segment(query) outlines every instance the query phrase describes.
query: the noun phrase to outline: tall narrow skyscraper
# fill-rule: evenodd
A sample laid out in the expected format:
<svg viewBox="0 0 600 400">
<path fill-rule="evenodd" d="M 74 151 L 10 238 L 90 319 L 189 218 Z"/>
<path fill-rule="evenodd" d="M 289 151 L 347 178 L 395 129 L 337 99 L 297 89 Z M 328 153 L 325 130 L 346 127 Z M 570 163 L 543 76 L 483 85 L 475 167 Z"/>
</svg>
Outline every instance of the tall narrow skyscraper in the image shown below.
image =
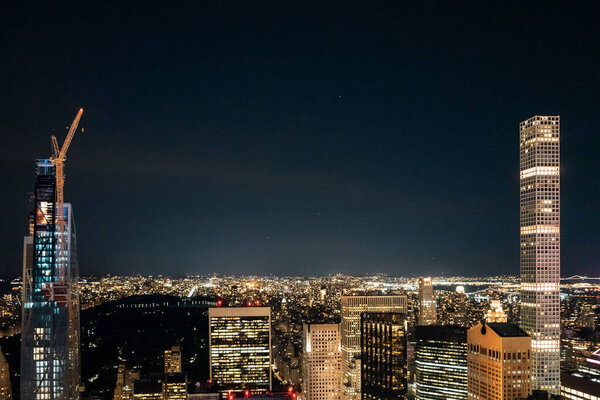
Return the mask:
<svg viewBox="0 0 600 400">
<path fill-rule="evenodd" d="M 560 116 L 535 116 L 520 123 L 520 257 L 521 279 L 521 327 L 532 337 L 532 365 L 533 389 L 545 390 L 553 394 L 560 394 L 560 300 L 559 296 L 560 268 Z"/>
<path fill-rule="evenodd" d="M 301 400 L 341 400 L 341 338 L 340 325 L 336 323 L 303 323 L 302 386 Z"/>
<path fill-rule="evenodd" d="M 21 361 L 21 398 L 38 400 L 79 399 L 80 368 L 79 357 L 79 298 L 75 235 L 71 204 L 65 203 L 62 215 L 64 219 L 64 229 L 60 233 L 57 229 L 56 190 L 56 170 L 51 160 L 46 159 L 37 161 L 35 189 L 33 195 L 33 212 L 30 223 L 30 236 L 25 238 L 24 249 Z"/>
<path fill-rule="evenodd" d="M 406 398 L 407 390 L 407 371 L 406 314 L 386 312 L 378 313 L 362 313 L 361 320 L 361 400 L 401 400 Z"/>
<path fill-rule="evenodd" d="M 356 296 L 347 296 L 343 295 L 341 299 L 342 352 L 342 396 L 344 400 L 361 400 L 361 314 L 365 312 L 386 312 L 407 313 L 407 295 L 373 296 L 364 295 Z"/>
<path fill-rule="evenodd" d="M 433 288 L 432 281 L 430 277 L 425 278 L 420 276 L 419 281 L 419 291 L 418 295 L 419 305 L 419 310 L 418 325 L 429 325 L 436 324 L 437 318 L 437 313 L 436 308 L 437 306 Z"/>
</svg>

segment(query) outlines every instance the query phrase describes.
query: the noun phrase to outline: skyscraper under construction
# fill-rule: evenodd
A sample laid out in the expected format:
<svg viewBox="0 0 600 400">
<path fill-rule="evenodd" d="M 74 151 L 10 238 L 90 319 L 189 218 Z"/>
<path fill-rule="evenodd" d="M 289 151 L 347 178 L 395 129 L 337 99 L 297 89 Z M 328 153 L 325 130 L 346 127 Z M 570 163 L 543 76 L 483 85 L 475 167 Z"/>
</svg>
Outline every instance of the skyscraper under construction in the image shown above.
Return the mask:
<svg viewBox="0 0 600 400">
<path fill-rule="evenodd" d="M 35 188 L 31 199 L 33 207 L 29 225 L 29 234 L 24 241 L 21 360 L 21 400 L 75 400 L 79 398 L 80 375 L 80 353 L 79 295 L 75 229 L 71 204 L 63 202 L 64 175 L 63 169 L 67 151 L 83 110 L 79 110 L 61 150 L 53 136 L 54 153 L 52 158 L 37 161 Z"/>
</svg>

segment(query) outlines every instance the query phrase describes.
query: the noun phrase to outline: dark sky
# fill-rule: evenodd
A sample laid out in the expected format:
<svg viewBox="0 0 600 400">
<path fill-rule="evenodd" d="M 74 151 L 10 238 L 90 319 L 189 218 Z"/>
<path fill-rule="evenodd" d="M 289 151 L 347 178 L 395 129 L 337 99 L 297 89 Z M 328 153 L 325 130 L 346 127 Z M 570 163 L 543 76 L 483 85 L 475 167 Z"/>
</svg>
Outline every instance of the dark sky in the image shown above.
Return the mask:
<svg viewBox="0 0 600 400">
<path fill-rule="evenodd" d="M 388 273 L 395 276 L 519 274 L 518 122 L 535 114 L 562 115 L 562 274 L 598 273 L 600 269 L 599 236 L 600 26 L 598 2 L 301 1 L 210 1 L 8 2 L 0 14 L 0 166 L 2 218 L 0 225 L 0 275 L 13 277 L 21 274 L 22 238 L 27 229 L 28 195 L 34 184 L 34 159 L 50 156 L 50 134 L 57 134 L 62 141 L 79 106 L 85 108 L 82 124 L 86 131 L 75 136 L 67 161 L 66 199 L 74 204 L 81 274 L 126 273 L 158 274 L 211 273 L 269 274 Z"/>
</svg>

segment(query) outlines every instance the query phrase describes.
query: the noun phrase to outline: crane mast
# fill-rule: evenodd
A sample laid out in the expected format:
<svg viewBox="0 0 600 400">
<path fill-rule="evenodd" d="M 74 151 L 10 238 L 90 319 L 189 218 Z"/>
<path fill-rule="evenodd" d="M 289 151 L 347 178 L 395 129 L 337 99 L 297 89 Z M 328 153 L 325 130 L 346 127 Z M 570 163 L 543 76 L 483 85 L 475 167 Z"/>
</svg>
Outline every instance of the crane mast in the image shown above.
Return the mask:
<svg viewBox="0 0 600 400">
<path fill-rule="evenodd" d="M 56 235 L 56 249 L 55 247 L 57 274 L 57 285 L 51 289 L 49 295 L 53 300 L 61 302 L 61 295 L 66 292 L 67 277 L 66 276 L 66 263 L 68 255 L 65 254 L 64 244 L 65 240 L 64 236 L 65 228 L 64 201 L 64 184 L 65 180 L 64 167 L 67 152 L 76 130 L 83 112 L 82 107 L 78 112 L 69 128 L 67 136 L 61 148 L 59 148 L 58 142 L 55 136 L 51 138 L 53 150 L 53 155 L 50 159 L 55 167 L 56 183 L 56 197 L 55 208 L 56 212 L 55 217 Z"/>
</svg>

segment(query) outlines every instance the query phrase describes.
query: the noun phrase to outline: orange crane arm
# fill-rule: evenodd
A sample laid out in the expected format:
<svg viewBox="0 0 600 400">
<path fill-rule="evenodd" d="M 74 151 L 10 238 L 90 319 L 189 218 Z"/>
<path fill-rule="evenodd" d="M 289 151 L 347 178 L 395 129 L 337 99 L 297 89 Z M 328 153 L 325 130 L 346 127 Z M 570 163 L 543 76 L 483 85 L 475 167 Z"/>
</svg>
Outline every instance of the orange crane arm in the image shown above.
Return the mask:
<svg viewBox="0 0 600 400">
<path fill-rule="evenodd" d="M 74 135 L 75 131 L 76 130 L 79 123 L 79 121 L 83 112 L 83 111 L 82 107 L 80 109 L 76 116 L 71 125 L 67 136 L 60 151 L 59 156 L 60 159 L 65 160 L 66 158 L 66 154 Z"/>
</svg>

